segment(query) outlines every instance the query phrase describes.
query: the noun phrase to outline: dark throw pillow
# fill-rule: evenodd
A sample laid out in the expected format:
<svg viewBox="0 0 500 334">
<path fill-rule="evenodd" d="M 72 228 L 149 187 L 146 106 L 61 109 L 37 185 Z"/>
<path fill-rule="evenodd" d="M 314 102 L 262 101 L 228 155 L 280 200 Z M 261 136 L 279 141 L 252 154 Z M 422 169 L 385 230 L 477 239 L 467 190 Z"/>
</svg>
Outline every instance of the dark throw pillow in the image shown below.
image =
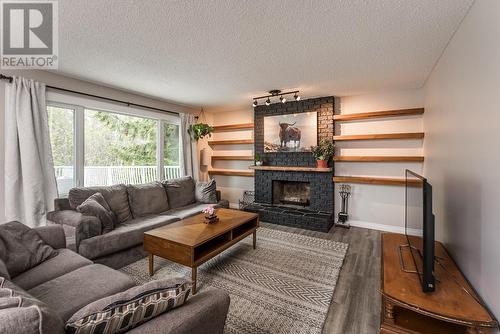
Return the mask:
<svg viewBox="0 0 500 334">
<path fill-rule="evenodd" d="M 197 202 L 208 204 L 216 204 L 217 202 L 216 183 L 215 179 L 213 179 L 207 182 L 197 182 L 196 185 L 195 197 Z"/>
<path fill-rule="evenodd" d="M 106 233 L 112 231 L 117 223 L 117 219 L 115 214 L 111 211 L 110 207 L 104 198 L 101 193 L 95 193 L 88 198 L 81 204 L 76 208 L 77 211 L 85 215 L 93 216 L 98 218 L 101 222 L 102 226 L 102 233 Z"/>
<path fill-rule="evenodd" d="M 150 282 L 143 285 L 131 288 L 128 290 L 96 301 L 84 307 L 75 313 L 66 323 L 66 333 L 71 334 L 90 333 L 104 333 L 108 334 L 125 332 L 144 323 L 161 314 L 182 305 L 187 299 L 191 291 L 191 283 L 187 280 L 183 278 L 165 279 Z"/>
<path fill-rule="evenodd" d="M 165 181 L 162 182 L 165 187 L 170 207 L 173 209 L 185 206 L 191 204 L 195 202 L 195 183 L 191 176 L 187 176 L 179 178 Z"/>
<path fill-rule="evenodd" d="M 17 221 L 13 221 L 5 224 L 0 224 L 0 258 L 4 263 L 7 269 L 9 275 L 13 278 L 22 273 L 36 266 L 44 261 L 57 255 L 59 253 L 44 242 L 35 230 Z"/>
</svg>

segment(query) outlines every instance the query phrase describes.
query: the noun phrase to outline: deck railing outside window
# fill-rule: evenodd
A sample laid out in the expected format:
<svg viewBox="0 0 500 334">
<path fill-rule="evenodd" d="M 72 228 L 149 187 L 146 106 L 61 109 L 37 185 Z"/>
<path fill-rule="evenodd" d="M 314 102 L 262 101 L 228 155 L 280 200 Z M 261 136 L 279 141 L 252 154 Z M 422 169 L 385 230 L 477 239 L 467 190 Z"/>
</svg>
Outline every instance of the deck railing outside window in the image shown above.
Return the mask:
<svg viewBox="0 0 500 334">
<path fill-rule="evenodd" d="M 84 169 L 84 182 L 85 186 L 108 186 L 116 184 L 135 184 L 152 182 L 158 179 L 157 170 L 157 166 L 86 166 Z M 55 173 L 57 181 L 59 193 L 61 195 L 67 194 L 72 187 L 74 183 L 73 179 L 74 175 L 72 166 L 55 166 Z M 181 175 L 179 166 L 164 166 L 164 179 L 172 179 L 180 177 Z"/>
</svg>

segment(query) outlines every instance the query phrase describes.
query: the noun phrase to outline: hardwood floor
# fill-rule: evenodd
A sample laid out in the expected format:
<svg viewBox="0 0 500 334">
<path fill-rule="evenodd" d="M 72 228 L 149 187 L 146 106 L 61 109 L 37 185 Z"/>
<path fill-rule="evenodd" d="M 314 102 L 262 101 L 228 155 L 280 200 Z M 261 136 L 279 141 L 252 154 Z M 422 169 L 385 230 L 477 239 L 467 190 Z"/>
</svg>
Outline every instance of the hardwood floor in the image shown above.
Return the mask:
<svg viewBox="0 0 500 334">
<path fill-rule="evenodd" d="M 380 280 L 381 232 L 373 230 L 352 227 L 351 229 L 332 228 L 329 233 L 311 231 L 266 223 L 261 224 L 265 227 L 337 241 L 348 243 L 349 247 L 332 300 L 328 314 L 323 329 L 323 334 L 373 334 L 379 332 L 381 299 L 380 292 Z"/>
</svg>

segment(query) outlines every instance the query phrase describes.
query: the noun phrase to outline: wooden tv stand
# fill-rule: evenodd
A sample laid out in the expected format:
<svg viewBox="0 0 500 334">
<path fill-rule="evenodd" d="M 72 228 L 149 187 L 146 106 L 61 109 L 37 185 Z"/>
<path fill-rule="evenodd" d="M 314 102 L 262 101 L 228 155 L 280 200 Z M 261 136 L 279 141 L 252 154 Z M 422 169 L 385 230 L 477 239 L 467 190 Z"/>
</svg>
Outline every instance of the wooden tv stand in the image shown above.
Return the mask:
<svg viewBox="0 0 500 334">
<path fill-rule="evenodd" d="M 470 285 L 462 274 L 441 243 L 435 242 L 435 254 L 440 264 L 435 263 L 436 291 L 431 293 L 423 293 L 418 274 L 405 272 L 401 270 L 399 245 L 407 244 L 406 236 L 400 234 L 384 233 L 382 237 L 382 269 L 381 282 L 382 304 L 380 334 L 420 333 L 425 334 L 461 334 L 480 334 L 489 333 L 493 329 L 498 327 L 497 322 L 481 302 Z M 415 269 L 409 248 L 403 248 L 401 255 L 406 269 Z"/>
</svg>

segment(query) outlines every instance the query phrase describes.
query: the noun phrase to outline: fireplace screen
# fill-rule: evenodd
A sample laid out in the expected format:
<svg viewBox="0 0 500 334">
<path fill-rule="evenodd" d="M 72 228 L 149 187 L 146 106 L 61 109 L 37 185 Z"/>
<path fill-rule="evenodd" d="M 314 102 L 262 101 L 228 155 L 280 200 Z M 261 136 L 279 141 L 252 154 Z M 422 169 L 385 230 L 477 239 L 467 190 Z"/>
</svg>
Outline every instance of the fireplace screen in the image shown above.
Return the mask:
<svg viewBox="0 0 500 334">
<path fill-rule="evenodd" d="M 273 204 L 278 205 L 287 205 L 302 206 L 306 207 L 310 205 L 310 186 L 309 182 L 285 181 L 278 181 L 274 180 L 273 183 Z"/>
</svg>

